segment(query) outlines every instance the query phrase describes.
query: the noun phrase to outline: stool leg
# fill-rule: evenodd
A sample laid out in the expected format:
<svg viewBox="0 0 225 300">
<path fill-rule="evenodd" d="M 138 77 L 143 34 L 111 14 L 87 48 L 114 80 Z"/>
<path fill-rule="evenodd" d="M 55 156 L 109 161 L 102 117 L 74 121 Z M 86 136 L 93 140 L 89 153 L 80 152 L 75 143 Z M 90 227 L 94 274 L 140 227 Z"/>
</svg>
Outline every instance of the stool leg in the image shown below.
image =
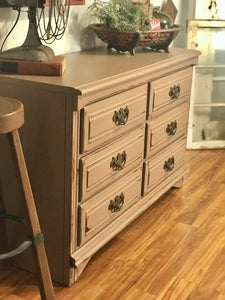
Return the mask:
<svg viewBox="0 0 225 300">
<path fill-rule="evenodd" d="M 1 220 L 0 218 L 0 253 L 4 253 L 9 251 L 7 235 L 6 221 L 3 217 Z M 3 214 L 4 216 L 5 212 L 5 209 L 3 199 L 2 185 L 1 180 L 1 176 L 0 178 L 0 215 Z M 7 261 L 0 261 L 0 266 L 3 267 L 7 267 L 9 264 L 9 260 L 5 260 Z"/>
<path fill-rule="evenodd" d="M 18 168 L 24 193 L 30 226 L 31 233 L 34 240 L 34 247 L 33 245 L 34 252 L 34 256 L 38 273 L 39 281 L 39 286 L 42 300 L 51 300 L 55 299 L 54 295 L 54 291 L 52 283 L 46 254 L 41 232 L 35 204 L 32 191 L 28 174 L 25 161 L 18 130 L 15 130 L 8 134 L 9 138 L 12 149 L 15 155 Z"/>
</svg>

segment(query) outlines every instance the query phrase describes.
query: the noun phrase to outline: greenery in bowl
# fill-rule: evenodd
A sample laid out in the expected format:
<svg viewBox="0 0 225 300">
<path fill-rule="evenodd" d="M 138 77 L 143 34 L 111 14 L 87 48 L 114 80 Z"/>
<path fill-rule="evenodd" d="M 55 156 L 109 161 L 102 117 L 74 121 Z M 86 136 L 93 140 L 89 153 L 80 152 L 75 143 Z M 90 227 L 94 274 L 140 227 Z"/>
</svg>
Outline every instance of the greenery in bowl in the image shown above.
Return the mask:
<svg viewBox="0 0 225 300">
<path fill-rule="evenodd" d="M 129 30 L 130 31 L 142 31 L 146 29 L 148 25 L 146 21 L 147 19 L 146 10 L 144 4 L 134 4 L 132 0 L 110 0 L 106 2 L 103 0 L 94 0 L 93 4 L 89 8 L 91 11 L 93 16 L 97 18 L 102 25 L 107 28 L 115 29 L 121 31 Z"/>
</svg>

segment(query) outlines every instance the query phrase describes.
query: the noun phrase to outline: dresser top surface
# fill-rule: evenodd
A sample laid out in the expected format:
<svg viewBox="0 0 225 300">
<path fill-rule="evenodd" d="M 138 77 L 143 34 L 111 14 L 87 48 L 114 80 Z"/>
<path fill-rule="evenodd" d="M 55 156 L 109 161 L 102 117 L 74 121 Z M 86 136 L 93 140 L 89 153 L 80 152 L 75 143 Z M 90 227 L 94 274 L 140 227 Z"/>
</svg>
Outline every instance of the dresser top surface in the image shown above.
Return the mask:
<svg viewBox="0 0 225 300">
<path fill-rule="evenodd" d="M 140 72 L 144 71 L 150 67 L 155 67 L 153 69 L 162 68 L 168 64 L 176 64 L 180 61 L 193 59 L 199 55 L 199 51 L 176 48 L 169 48 L 169 53 L 161 52 L 151 52 L 148 50 L 138 50 L 133 56 L 129 54 L 120 54 L 115 52 L 107 51 L 105 47 L 95 49 L 72 53 L 65 55 L 66 61 L 66 70 L 62 76 L 44 76 L 22 75 L 0 75 L 0 81 L 4 78 L 12 79 L 16 82 L 18 80 L 20 84 L 29 82 L 29 84 L 43 84 L 52 85 L 64 88 L 79 89 L 91 83 L 98 82 L 107 79 L 113 78 L 118 75 L 131 73 L 139 70 Z"/>
</svg>

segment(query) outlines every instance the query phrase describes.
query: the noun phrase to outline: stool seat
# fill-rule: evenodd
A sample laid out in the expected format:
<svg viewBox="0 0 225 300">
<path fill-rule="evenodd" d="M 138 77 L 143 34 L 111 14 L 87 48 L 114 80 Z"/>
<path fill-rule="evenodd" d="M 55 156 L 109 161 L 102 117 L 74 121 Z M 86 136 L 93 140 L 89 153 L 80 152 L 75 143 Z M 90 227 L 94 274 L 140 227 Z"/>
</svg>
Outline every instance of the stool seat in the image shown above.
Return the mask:
<svg viewBox="0 0 225 300">
<path fill-rule="evenodd" d="M 19 101 L 15 99 L 4 97 L 0 97 L 0 134 L 2 134 L 10 132 L 21 127 L 24 123 L 24 108 L 23 104 Z"/>
</svg>

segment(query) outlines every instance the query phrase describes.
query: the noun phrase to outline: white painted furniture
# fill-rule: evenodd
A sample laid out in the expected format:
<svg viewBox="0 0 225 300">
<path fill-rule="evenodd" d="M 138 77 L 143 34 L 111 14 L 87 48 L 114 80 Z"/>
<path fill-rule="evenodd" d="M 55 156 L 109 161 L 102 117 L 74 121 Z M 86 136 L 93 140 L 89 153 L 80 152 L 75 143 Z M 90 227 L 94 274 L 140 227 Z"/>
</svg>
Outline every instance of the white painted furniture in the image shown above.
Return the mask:
<svg viewBox="0 0 225 300">
<path fill-rule="evenodd" d="M 194 69 L 194 73 L 193 75 L 194 81 L 191 98 L 190 115 L 188 133 L 188 138 L 187 147 L 193 149 L 204 149 L 225 148 L 225 98 L 224 94 L 225 74 L 225 44 L 224 40 L 225 28 L 225 20 L 189 20 L 188 25 L 188 48 L 196 49 L 200 51 L 199 63 Z"/>
</svg>

